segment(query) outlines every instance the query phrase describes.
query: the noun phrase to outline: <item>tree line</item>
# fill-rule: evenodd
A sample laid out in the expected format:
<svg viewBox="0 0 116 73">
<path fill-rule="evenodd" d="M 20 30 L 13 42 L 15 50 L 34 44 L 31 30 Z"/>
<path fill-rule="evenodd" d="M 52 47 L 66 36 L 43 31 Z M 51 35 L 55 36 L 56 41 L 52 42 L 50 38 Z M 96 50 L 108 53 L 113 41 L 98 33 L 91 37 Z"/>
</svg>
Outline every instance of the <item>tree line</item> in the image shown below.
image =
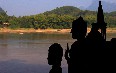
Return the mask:
<svg viewBox="0 0 116 73">
<path fill-rule="evenodd" d="M 95 22 L 96 22 L 97 18 L 97 13 L 96 11 L 82 10 L 79 9 L 75 7 L 71 6 L 62 6 L 64 7 L 60 7 L 50 11 L 46 11 L 46 12 L 34 15 L 26 16 L 24 16 L 20 17 L 22 16 L 17 17 L 13 16 L 9 16 L 8 17 L 7 12 L 0 12 L 0 23 L 3 22 L 8 22 L 10 24 L 7 28 L 15 29 L 20 28 L 30 28 L 39 29 L 37 28 L 44 29 L 50 28 L 57 29 L 64 29 L 71 28 L 72 21 L 79 17 L 81 15 L 88 24 L 88 27 L 91 27 L 91 24 Z M 114 12 L 108 13 L 104 13 L 105 19 L 106 24 L 107 22 L 107 27 L 116 27 L 116 11 Z M 1 24 L 0 27 L 3 27 Z"/>
</svg>

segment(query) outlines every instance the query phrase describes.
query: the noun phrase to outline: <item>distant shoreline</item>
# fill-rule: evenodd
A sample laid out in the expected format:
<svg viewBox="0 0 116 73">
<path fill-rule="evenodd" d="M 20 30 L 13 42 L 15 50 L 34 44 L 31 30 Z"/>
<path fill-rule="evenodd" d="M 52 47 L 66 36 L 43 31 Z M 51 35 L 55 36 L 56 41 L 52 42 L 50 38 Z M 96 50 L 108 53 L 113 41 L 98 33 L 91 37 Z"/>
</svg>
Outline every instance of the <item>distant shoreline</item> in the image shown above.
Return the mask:
<svg viewBox="0 0 116 73">
<path fill-rule="evenodd" d="M 36 30 L 32 28 L 27 29 L 25 28 L 16 29 L 12 29 L 4 28 L 5 29 L 1 28 L 0 29 L 0 33 L 49 33 L 47 34 L 52 33 L 70 33 L 71 29 L 47 29 L 43 30 L 45 29 L 40 29 Z M 116 33 L 116 28 L 107 28 L 107 33 Z M 87 32 L 90 32 L 91 28 L 89 28 L 88 27 Z"/>
</svg>

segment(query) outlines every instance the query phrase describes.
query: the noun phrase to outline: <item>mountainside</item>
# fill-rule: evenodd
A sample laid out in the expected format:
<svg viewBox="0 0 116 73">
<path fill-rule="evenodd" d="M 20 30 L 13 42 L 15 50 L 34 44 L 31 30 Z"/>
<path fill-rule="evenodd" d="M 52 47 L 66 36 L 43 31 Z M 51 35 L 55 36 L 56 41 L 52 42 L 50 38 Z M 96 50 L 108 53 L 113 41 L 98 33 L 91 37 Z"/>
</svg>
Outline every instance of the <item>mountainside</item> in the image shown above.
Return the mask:
<svg viewBox="0 0 116 73">
<path fill-rule="evenodd" d="M 64 7 L 60 7 L 58 8 L 57 6 L 57 8 L 50 11 L 44 12 L 45 15 L 51 14 L 64 15 L 70 15 L 75 17 L 78 16 L 82 15 L 83 16 L 87 14 L 96 14 L 96 12 L 94 11 L 84 10 L 80 10 L 79 8 L 72 6 L 62 6 Z"/>
<path fill-rule="evenodd" d="M 76 16 L 83 15 L 81 16 L 86 15 L 93 14 L 94 15 L 95 14 L 96 16 L 97 12 L 98 6 L 97 4 L 96 11 L 86 10 L 82 10 L 76 7 L 72 6 L 66 6 L 60 7 L 58 8 L 57 6 L 57 8 L 50 11 L 47 11 L 42 14 L 46 14 L 45 15 L 51 14 L 64 15 L 72 15 L 73 16 L 78 15 Z M 105 13 L 112 16 L 116 16 L 116 11 L 113 11 L 108 13 L 104 11 L 104 10 L 103 8 L 104 13 Z M 103 5 L 102 4 L 102 6 L 103 6 Z M 114 8 L 115 8 L 115 7 L 114 6 Z"/>
<path fill-rule="evenodd" d="M 56 29 L 64 29 L 71 28 L 73 20 L 77 19 L 80 15 L 82 16 L 84 20 L 89 24 L 87 24 L 89 28 L 90 26 L 91 28 L 91 24 L 96 22 L 97 18 L 97 11 L 84 10 L 80 10 L 79 8 L 71 6 L 62 6 L 64 7 L 60 7 L 58 8 L 57 6 L 57 8 L 50 11 L 46 11 L 46 12 L 34 15 L 19 17 L 11 16 L 7 16 L 6 12 L 0 13 L 0 20 L 4 22 L 7 21 L 11 24 L 7 27 L 14 29 L 19 28 L 32 28 L 36 29 L 40 28 L 41 29 L 51 28 Z M 105 22 L 107 23 L 107 27 L 116 27 L 116 11 L 108 13 L 104 13 Z"/>
<path fill-rule="evenodd" d="M 109 12 L 116 11 L 116 3 L 113 3 L 102 1 L 102 4 L 104 12 Z M 99 4 L 99 0 L 93 0 L 92 4 L 88 7 L 85 9 L 88 10 L 97 11 Z"/>
<path fill-rule="evenodd" d="M 64 7 L 60 7 L 58 8 L 57 6 L 57 8 L 50 11 L 44 12 L 44 14 L 53 14 L 64 15 L 64 14 L 68 15 L 73 14 L 74 15 L 82 11 L 82 10 L 79 9 L 73 6 L 62 6 Z"/>
<path fill-rule="evenodd" d="M 0 12 L 4 12 L 4 11 L 0 6 Z"/>
</svg>

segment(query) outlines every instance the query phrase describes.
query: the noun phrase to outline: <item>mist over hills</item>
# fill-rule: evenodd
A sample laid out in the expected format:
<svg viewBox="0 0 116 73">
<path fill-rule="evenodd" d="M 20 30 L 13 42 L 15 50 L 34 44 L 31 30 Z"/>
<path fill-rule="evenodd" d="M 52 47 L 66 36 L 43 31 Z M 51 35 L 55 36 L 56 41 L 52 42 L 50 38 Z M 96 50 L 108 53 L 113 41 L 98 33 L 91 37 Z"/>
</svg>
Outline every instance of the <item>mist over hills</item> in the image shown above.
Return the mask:
<svg viewBox="0 0 116 73">
<path fill-rule="evenodd" d="M 102 4 L 104 12 L 111 12 L 116 11 L 116 3 L 112 3 L 104 1 L 100 1 L 102 2 Z M 97 11 L 99 4 L 99 0 L 93 0 L 92 4 L 88 7 L 84 9 L 83 7 L 79 7 L 82 9 L 86 10 Z"/>
</svg>

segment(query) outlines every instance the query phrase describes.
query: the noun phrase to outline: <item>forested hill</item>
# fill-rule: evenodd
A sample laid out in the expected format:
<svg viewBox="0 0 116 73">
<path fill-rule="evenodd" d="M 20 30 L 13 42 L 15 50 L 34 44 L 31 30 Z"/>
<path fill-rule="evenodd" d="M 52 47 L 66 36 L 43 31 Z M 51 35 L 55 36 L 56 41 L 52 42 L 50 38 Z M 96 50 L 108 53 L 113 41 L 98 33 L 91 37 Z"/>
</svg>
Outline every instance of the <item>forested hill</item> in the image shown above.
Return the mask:
<svg viewBox="0 0 116 73">
<path fill-rule="evenodd" d="M 46 14 L 52 14 L 65 15 L 70 15 L 74 16 L 80 13 L 81 12 L 83 11 L 75 7 L 71 6 L 64 6 L 62 7 L 57 8 L 59 7 L 56 8 L 56 9 L 49 11 L 43 13 Z"/>
<path fill-rule="evenodd" d="M 74 20 L 80 16 L 81 15 L 87 23 L 88 24 L 88 28 L 92 23 L 95 23 L 97 19 L 97 13 L 96 11 L 82 10 L 78 9 L 77 7 L 69 6 L 64 6 L 62 7 L 58 7 L 50 11 L 46 11 L 46 12 L 34 15 L 26 16 L 19 17 L 11 16 L 5 16 L 4 13 L 1 17 L 0 15 L 0 20 L 4 22 L 5 21 L 7 21 L 11 24 L 7 27 L 10 28 L 14 28 L 12 29 L 21 28 L 32 28 L 39 29 L 37 28 L 44 29 L 49 28 L 58 29 L 58 28 L 62 29 L 67 28 L 71 28 L 73 20 Z M 104 13 L 105 19 L 106 24 L 107 22 L 107 27 L 116 27 L 116 11 L 108 13 Z"/>
<path fill-rule="evenodd" d="M 64 7 L 60 7 L 58 8 L 57 6 L 57 8 L 50 11 L 47 11 L 43 13 L 46 15 L 53 14 L 62 15 L 66 15 L 77 16 L 81 16 L 79 15 L 83 16 L 91 14 L 92 15 L 96 15 L 97 13 L 97 11 L 84 10 L 80 10 L 79 8 L 72 6 L 62 6 Z M 105 12 L 104 13 L 104 14 L 112 16 L 116 16 L 116 11 L 114 11 L 109 13 Z M 97 10 L 97 9 L 96 8 L 96 10 Z"/>
<path fill-rule="evenodd" d="M 94 11 L 84 10 L 80 10 L 79 8 L 72 6 L 64 6 L 62 7 L 57 8 L 59 7 L 56 8 L 56 9 L 49 11 L 44 12 L 44 14 L 48 15 L 51 14 L 64 15 L 70 15 L 76 17 L 74 16 L 78 16 L 82 15 L 83 16 L 87 14 L 96 14 L 96 12 Z"/>
</svg>

